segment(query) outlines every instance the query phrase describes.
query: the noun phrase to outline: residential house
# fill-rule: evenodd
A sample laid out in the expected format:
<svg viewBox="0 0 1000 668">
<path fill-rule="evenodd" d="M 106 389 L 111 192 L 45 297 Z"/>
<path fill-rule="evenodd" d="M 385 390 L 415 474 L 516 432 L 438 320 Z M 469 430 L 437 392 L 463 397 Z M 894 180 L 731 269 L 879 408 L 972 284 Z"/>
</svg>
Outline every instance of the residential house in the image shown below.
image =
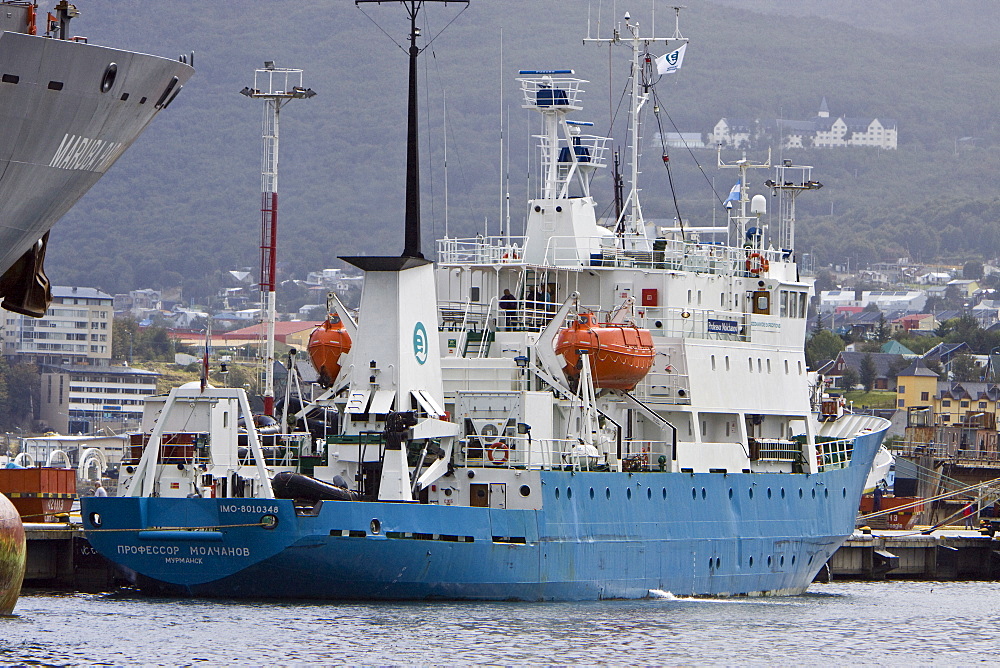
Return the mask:
<svg viewBox="0 0 1000 668">
<path fill-rule="evenodd" d="M 843 351 L 838 356 L 832 368 L 826 372 L 826 377 L 830 379 L 832 387 L 848 390 L 854 388 L 847 388 L 843 386 L 843 376 L 846 369 L 850 368 L 857 374 L 860 380 L 862 365 L 865 357 L 870 356 L 874 364 L 876 374 L 873 389 L 896 391 L 896 377 L 899 370 L 906 368 L 906 359 L 901 354 L 887 353 L 867 353 Z"/>
</svg>

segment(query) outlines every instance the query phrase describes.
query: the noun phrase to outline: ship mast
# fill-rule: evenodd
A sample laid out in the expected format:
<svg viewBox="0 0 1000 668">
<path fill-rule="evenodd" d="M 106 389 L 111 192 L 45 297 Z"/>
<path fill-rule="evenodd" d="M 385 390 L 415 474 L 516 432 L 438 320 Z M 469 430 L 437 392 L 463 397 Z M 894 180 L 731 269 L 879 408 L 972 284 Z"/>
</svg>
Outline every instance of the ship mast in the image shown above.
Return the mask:
<svg viewBox="0 0 1000 668">
<path fill-rule="evenodd" d="M 317 95 L 313 90 L 302 86 L 302 69 L 276 68 L 273 61 L 266 61 L 263 69 L 256 69 L 253 89 L 246 87 L 240 92 L 247 97 L 264 100 L 262 131 L 263 150 L 261 176 L 261 232 L 260 255 L 260 284 L 263 333 L 263 352 L 262 357 L 264 384 L 263 398 L 265 415 L 274 415 L 274 348 L 276 309 L 276 254 L 277 246 L 279 113 L 281 108 L 292 99 L 307 99 Z"/>
<path fill-rule="evenodd" d="M 632 235 L 645 240 L 645 224 L 639 199 L 638 177 L 640 173 L 639 166 L 641 151 L 640 113 L 650 96 L 651 84 L 641 81 L 642 67 L 651 62 L 648 52 L 650 45 L 662 44 L 669 49 L 675 49 L 689 41 L 681 35 L 679 28 L 679 13 L 683 7 L 675 5 L 675 32 L 671 37 L 640 36 L 640 24 L 632 19 L 626 11 L 624 19 L 628 36 L 623 36 L 620 24 L 616 26 L 611 38 L 585 38 L 583 43 L 612 44 L 623 44 L 631 48 L 631 86 L 629 119 L 630 127 L 628 160 L 630 169 L 629 189 L 614 228 L 619 236 Z"/>
</svg>

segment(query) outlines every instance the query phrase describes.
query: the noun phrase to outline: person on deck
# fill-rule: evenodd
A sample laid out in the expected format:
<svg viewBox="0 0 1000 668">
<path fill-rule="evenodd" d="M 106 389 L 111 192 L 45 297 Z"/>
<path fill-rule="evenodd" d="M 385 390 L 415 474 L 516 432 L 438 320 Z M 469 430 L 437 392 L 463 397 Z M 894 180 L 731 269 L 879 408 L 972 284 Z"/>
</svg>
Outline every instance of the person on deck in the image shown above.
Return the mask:
<svg viewBox="0 0 1000 668">
<path fill-rule="evenodd" d="M 516 317 L 515 313 L 517 309 L 517 300 L 509 289 L 504 289 L 503 294 L 499 301 L 499 308 L 503 311 L 504 319 L 504 327 L 506 331 L 510 331 L 516 327 Z"/>
<path fill-rule="evenodd" d="M 966 529 L 972 529 L 973 504 L 970 502 L 964 507 L 962 511 L 962 515 L 964 519 L 964 524 Z"/>
<path fill-rule="evenodd" d="M 94 495 L 96 497 L 108 497 L 107 491 L 103 487 L 101 482 L 97 481 L 95 486 Z"/>
</svg>

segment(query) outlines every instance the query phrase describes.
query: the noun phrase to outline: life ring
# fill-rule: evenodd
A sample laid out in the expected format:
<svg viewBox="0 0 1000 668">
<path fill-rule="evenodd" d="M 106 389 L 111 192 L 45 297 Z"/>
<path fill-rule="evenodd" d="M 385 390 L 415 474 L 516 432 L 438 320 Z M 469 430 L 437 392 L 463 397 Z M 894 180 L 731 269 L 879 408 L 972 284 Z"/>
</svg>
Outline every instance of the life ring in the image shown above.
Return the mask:
<svg viewBox="0 0 1000 668">
<path fill-rule="evenodd" d="M 488 446 L 487 454 L 491 463 L 498 464 L 502 464 L 508 462 L 508 456 L 509 448 L 507 444 L 501 441 L 498 441 Z"/>
<path fill-rule="evenodd" d="M 769 260 L 758 252 L 754 252 L 748 256 L 745 262 L 745 267 L 748 273 L 755 274 L 767 273 L 769 269 Z"/>
</svg>

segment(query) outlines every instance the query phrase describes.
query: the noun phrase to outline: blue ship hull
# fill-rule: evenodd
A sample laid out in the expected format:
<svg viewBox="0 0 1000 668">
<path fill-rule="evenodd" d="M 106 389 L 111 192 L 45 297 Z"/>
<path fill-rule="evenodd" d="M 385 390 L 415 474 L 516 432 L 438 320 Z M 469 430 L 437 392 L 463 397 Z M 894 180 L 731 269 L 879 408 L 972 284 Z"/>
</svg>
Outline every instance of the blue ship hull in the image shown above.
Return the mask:
<svg viewBox="0 0 1000 668">
<path fill-rule="evenodd" d="M 324 501 L 313 516 L 297 515 L 292 501 L 259 499 L 84 498 L 82 504 L 84 527 L 94 548 L 135 576 L 136 584 L 148 591 L 205 597 L 355 599 L 574 600 L 647 597 L 651 590 L 705 596 L 802 594 L 822 566 L 853 531 L 861 490 L 885 431 L 857 436 L 850 466 L 819 474 L 785 474 L 542 472 L 543 506 L 542 510 L 507 510 L 403 503 Z"/>
</svg>

